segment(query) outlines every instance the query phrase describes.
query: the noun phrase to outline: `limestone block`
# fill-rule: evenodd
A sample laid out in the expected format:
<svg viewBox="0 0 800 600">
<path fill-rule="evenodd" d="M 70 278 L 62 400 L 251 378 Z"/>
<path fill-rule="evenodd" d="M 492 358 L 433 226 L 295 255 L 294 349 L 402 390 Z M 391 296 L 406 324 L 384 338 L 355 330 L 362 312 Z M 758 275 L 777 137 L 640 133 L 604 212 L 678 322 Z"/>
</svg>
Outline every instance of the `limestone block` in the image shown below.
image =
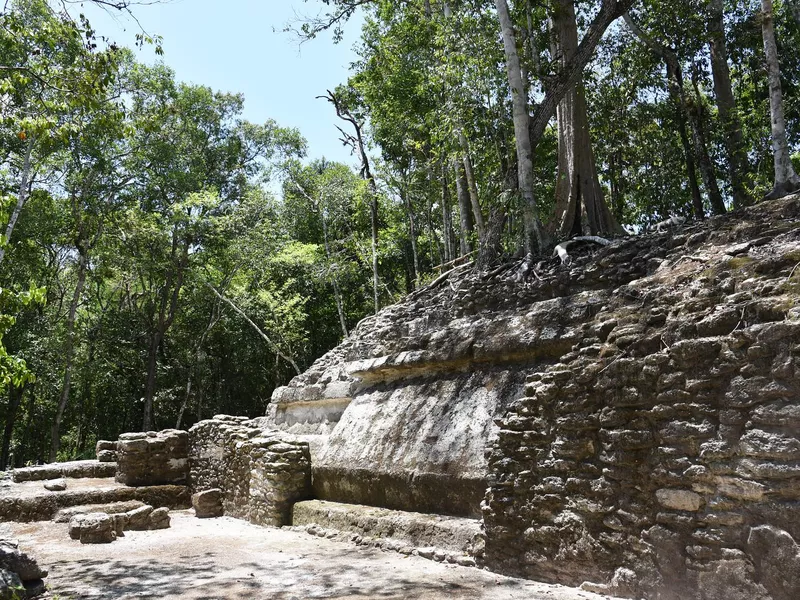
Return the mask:
<svg viewBox="0 0 800 600">
<path fill-rule="evenodd" d="M 149 518 L 150 514 L 153 510 L 153 507 L 149 505 L 145 505 L 127 512 L 128 520 L 127 530 L 147 530 L 149 523 Z"/>
<path fill-rule="evenodd" d="M 78 539 L 82 543 L 86 544 L 91 543 L 110 543 L 116 539 L 114 524 L 112 517 L 104 513 L 91 513 L 87 514 L 74 516 L 70 521 L 69 526 L 69 534 L 72 539 Z"/>
<path fill-rule="evenodd" d="M 697 586 L 704 600 L 778 600 L 778 598 L 770 596 L 764 586 L 757 582 L 753 566 L 749 561 L 738 558 L 724 560 L 712 561 L 706 568 L 697 574 Z"/>
<path fill-rule="evenodd" d="M 97 460 L 100 462 L 116 462 L 118 457 L 117 452 L 110 450 L 101 450 L 97 452 Z"/>
<path fill-rule="evenodd" d="M 699 511 L 703 503 L 702 497 L 698 494 L 694 492 L 686 490 L 668 489 L 660 489 L 656 491 L 656 496 L 659 504 L 667 508 L 684 511 Z"/>
<path fill-rule="evenodd" d="M 741 437 L 739 445 L 739 453 L 746 456 L 761 458 L 787 460 L 795 460 L 800 459 L 800 440 L 795 437 L 768 432 L 758 429 L 748 431 Z"/>
<path fill-rule="evenodd" d="M 195 511 L 195 515 L 199 518 L 221 517 L 223 513 L 222 496 L 222 490 L 217 487 L 212 489 L 196 493 L 192 497 L 192 505 Z"/>
<path fill-rule="evenodd" d="M 57 479 L 51 480 L 46 481 L 43 485 L 46 490 L 51 491 L 64 491 L 67 487 L 67 483 L 65 479 L 61 478 Z"/>
<path fill-rule="evenodd" d="M 120 513 L 111 515 L 115 532 L 117 537 L 124 537 L 124 532 L 128 527 L 130 518 L 127 513 Z"/>
<path fill-rule="evenodd" d="M 162 507 L 153 510 L 149 515 L 147 529 L 152 530 L 165 529 L 170 527 L 170 522 L 169 509 Z"/>
</svg>

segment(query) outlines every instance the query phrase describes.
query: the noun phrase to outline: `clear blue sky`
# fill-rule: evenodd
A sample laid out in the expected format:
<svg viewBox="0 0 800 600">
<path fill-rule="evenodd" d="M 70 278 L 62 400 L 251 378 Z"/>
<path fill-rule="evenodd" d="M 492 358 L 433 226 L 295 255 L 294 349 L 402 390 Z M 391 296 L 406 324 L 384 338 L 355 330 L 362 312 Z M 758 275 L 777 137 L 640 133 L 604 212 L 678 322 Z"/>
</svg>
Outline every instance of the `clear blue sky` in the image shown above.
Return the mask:
<svg viewBox="0 0 800 600">
<path fill-rule="evenodd" d="M 88 2 L 73 9 L 84 12 L 99 35 L 104 35 L 121 45 L 133 47 L 136 33 L 144 29 L 147 33 L 163 35 L 164 62 L 174 69 L 179 80 L 208 86 L 216 90 L 243 93 L 245 98 L 245 119 L 259 123 L 273 117 L 281 126 L 297 127 L 308 141 L 310 159 L 320 157 L 355 164 L 355 160 L 339 141 L 334 110 L 326 101 L 314 98 L 348 79 L 348 65 L 356 59 L 352 49 L 360 30 L 361 18 L 347 24 L 345 40 L 335 45 L 329 35 L 323 35 L 300 46 L 292 35 L 281 32 L 286 24 L 303 16 L 317 13 L 325 7 L 320 0 L 169 0 L 151 5 L 133 6 L 133 11 L 140 24 L 115 12 L 111 15 Z M 137 51 L 138 59 L 149 64 L 156 60 L 152 47 Z"/>
</svg>

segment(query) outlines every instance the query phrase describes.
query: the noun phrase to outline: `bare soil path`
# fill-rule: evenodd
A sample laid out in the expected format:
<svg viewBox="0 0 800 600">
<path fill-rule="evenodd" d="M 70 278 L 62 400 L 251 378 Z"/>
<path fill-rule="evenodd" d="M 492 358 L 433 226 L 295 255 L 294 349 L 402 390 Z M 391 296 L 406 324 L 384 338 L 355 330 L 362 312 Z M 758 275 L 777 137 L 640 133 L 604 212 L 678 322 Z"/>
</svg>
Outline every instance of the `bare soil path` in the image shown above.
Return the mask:
<svg viewBox="0 0 800 600">
<path fill-rule="evenodd" d="M 504 577 L 474 568 L 462 567 L 311 536 L 302 532 L 260 527 L 232 518 L 196 519 L 190 511 L 172 511 L 172 528 L 158 531 L 131 531 L 110 545 L 83 545 L 67 536 L 67 524 L 47 522 L 9 524 L 5 526 L 25 550 L 31 552 L 50 573 L 46 580 L 53 596 L 63 600 L 68 598 L 206 600 L 260 599 L 282 600 L 314 598 L 337 599 L 389 599 L 596 600 L 604 597 L 574 589 Z"/>
</svg>

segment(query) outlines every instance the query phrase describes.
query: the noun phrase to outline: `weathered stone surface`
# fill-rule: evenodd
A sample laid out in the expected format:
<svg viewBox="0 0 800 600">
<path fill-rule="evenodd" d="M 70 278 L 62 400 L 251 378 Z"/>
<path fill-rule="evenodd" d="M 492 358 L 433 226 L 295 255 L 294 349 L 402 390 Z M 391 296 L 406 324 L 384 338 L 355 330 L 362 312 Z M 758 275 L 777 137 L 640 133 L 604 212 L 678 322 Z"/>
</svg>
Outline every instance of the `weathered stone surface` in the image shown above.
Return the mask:
<svg viewBox="0 0 800 600">
<path fill-rule="evenodd" d="M 699 511 L 703 503 L 702 497 L 698 494 L 687 490 L 659 489 L 656 494 L 659 504 L 667 508 L 684 511 Z"/>
<path fill-rule="evenodd" d="M 223 507 L 222 502 L 223 494 L 221 489 L 217 488 L 214 488 L 193 494 L 192 499 L 192 505 L 195 511 L 195 515 L 199 518 L 203 518 L 218 517 L 223 515 Z"/>
<path fill-rule="evenodd" d="M 151 511 L 148 517 L 147 529 L 152 530 L 165 529 L 170 527 L 170 521 L 169 510 L 164 507 L 158 508 Z"/>
<path fill-rule="evenodd" d="M 99 440 L 96 445 L 96 457 L 99 462 L 116 462 L 117 458 L 117 442 L 115 441 Z"/>
<path fill-rule="evenodd" d="M 0 568 L 17 574 L 21 581 L 25 581 L 45 578 L 48 574 L 47 570 L 40 568 L 35 559 L 20 549 L 16 540 L 4 539 L 0 541 Z"/>
<path fill-rule="evenodd" d="M 751 529 L 747 541 L 747 553 L 754 563 L 758 578 L 774 600 L 795 600 L 800 594 L 800 547 L 788 532 L 769 525 L 761 525 Z"/>
<path fill-rule="evenodd" d="M 69 534 L 72 539 L 76 539 L 85 544 L 106 543 L 113 542 L 116 538 L 116 534 L 112 517 L 104 513 L 90 513 L 73 516 L 69 523 Z"/>
<path fill-rule="evenodd" d="M 135 500 L 114 502 L 103 504 L 95 504 L 79 506 L 73 506 L 59 510 L 54 516 L 52 520 L 58 523 L 67 523 L 74 516 L 78 514 L 85 514 L 95 512 L 101 512 L 112 515 L 123 513 L 144 506 L 143 502 Z"/>
<path fill-rule="evenodd" d="M 67 489 L 67 483 L 65 479 L 61 478 L 59 479 L 49 480 L 44 483 L 43 486 L 46 490 L 53 491 L 63 491 Z"/>
<path fill-rule="evenodd" d="M 251 424 L 225 417 L 197 423 L 189 432 L 191 452 L 191 484 L 193 490 L 201 492 L 217 488 L 221 490 L 224 514 L 247 519 L 257 524 L 279 526 L 289 524 L 293 502 L 308 498 L 311 492 L 311 464 L 309 443 L 281 431 L 264 432 Z"/>
<path fill-rule="evenodd" d="M 432 557 L 436 550 L 444 551 L 446 555 L 467 556 L 482 560 L 483 544 L 480 520 L 391 510 L 383 508 L 343 504 L 317 500 L 296 503 L 293 508 L 292 525 L 305 527 L 315 533 L 321 530 L 343 532 L 360 536 L 363 540 L 393 540 L 398 548 L 405 547 L 416 549 L 422 555 L 421 548 L 428 548 Z"/>
<path fill-rule="evenodd" d="M 150 434 L 122 434 L 117 444 L 117 460 L 116 481 L 127 485 L 138 486 L 169 484 L 187 484 L 189 476 L 188 445 L 188 435 L 187 431 L 165 430 L 160 432 Z"/>
<path fill-rule="evenodd" d="M 0 493 L 0 521 L 24 521 L 52 520 L 60 510 L 71 507 L 98 504 L 109 504 L 117 502 L 139 501 L 156 506 L 163 506 L 173 509 L 187 508 L 191 506 L 191 499 L 187 487 L 175 485 L 163 485 L 159 486 L 130 487 L 120 486 L 104 486 L 97 489 L 68 489 L 64 492 L 54 493 L 41 489 L 41 494 L 17 496 L 7 493 Z"/>
<path fill-rule="evenodd" d="M 101 450 L 97 452 L 97 460 L 100 462 L 104 462 L 108 463 L 111 462 L 115 463 L 118 459 L 118 455 L 116 451 L 108 450 Z"/>
<path fill-rule="evenodd" d="M 84 460 L 61 463 L 57 463 L 16 469 L 12 470 L 12 478 L 14 482 L 49 480 L 61 478 L 92 478 L 113 477 L 116 472 L 116 465 L 112 463 L 102 463 L 92 460 Z"/>
<path fill-rule="evenodd" d="M 147 530 L 150 522 L 150 514 L 154 511 L 153 507 L 149 505 L 145 505 L 126 512 L 128 519 L 127 529 L 132 530 Z"/>
</svg>

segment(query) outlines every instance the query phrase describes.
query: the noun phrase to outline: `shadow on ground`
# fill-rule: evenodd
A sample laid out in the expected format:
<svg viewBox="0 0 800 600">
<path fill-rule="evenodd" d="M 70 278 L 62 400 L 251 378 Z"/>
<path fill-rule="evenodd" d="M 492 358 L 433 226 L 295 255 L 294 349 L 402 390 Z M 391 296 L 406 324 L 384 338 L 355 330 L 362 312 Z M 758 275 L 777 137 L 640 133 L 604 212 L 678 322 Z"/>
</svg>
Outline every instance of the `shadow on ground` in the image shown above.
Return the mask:
<svg viewBox="0 0 800 600">
<path fill-rule="evenodd" d="M 54 562 L 49 565 L 52 592 L 77 598 L 125 599 L 130 598 L 183 598 L 195 600 L 214 600 L 240 598 L 287 600 L 297 598 L 377 598 L 386 599 L 438 597 L 457 598 L 474 598 L 482 583 L 473 581 L 460 584 L 449 581 L 421 581 L 410 578 L 407 573 L 376 572 L 375 566 L 368 560 L 353 561 L 355 551 L 341 550 L 325 561 L 294 556 L 270 563 L 252 561 L 238 564 L 234 569 L 221 569 L 215 552 L 173 558 L 167 563 L 160 563 L 156 555 L 148 565 L 138 560 L 113 559 L 109 560 L 87 559 Z M 519 586 L 519 581 L 505 580 L 492 587 L 511 589 Z"/>
</svg>

